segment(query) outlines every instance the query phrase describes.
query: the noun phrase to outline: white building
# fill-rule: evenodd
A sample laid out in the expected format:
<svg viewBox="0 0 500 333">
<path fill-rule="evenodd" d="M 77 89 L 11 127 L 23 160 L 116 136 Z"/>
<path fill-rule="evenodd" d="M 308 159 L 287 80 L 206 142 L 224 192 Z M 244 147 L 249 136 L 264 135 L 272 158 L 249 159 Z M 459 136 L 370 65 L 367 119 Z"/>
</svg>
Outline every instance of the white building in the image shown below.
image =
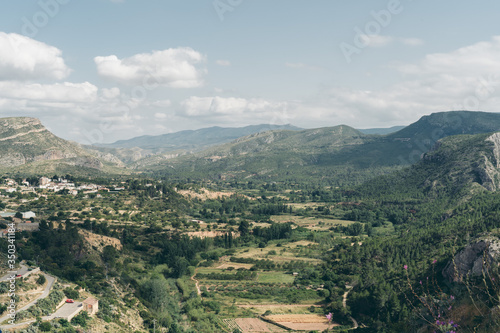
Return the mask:
<svg viewBox="0 0 500 333">
<path fill-rule="evenodd" d="M 24 219 L 28 219 L 34 217 L 32 218 L 36 217 L 36 214 L 34 212 L 30 211 L 26 212 L 22 212 L 21 215 L 22 213 L 22 218 Z"/>
</svg>

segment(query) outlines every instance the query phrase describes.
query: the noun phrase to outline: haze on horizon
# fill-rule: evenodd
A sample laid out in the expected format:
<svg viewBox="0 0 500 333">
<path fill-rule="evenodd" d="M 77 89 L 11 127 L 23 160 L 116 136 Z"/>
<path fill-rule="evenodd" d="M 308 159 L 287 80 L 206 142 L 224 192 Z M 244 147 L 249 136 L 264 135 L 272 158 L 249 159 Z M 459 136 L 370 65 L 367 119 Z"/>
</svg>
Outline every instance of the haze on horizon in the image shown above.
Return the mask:
<svg viewBox="0 0 500 333">
<path fill-rule="evenodd" d="M 500 99 L 500 34 L 497 15 L 500 3 L 489 0 L 482 3 L 458 3 L 447 0 L 438 2 L 402 0 L 351 2 L 288 0 L 265 1 L 225 0 L 202 0 L 194 4 L 179 0 L 172 1 L 92 0 L 82 2 L 67 0 L 42 0 L 35 2 L 8 2 L 0 14 L 0 117 L 27 116 L 39 118 L 47 128 L 59 136 L 83 143 L 103 143 L 145 135 L 154 135 L 213 126 L 236 127 L 257 124 L 288 124 L 308 128 L 345 124 L 357 128 L 386 127 L 411 124 L 425 114 L 449 110 L 476 110 L 497 112 Z"/>
</svg>

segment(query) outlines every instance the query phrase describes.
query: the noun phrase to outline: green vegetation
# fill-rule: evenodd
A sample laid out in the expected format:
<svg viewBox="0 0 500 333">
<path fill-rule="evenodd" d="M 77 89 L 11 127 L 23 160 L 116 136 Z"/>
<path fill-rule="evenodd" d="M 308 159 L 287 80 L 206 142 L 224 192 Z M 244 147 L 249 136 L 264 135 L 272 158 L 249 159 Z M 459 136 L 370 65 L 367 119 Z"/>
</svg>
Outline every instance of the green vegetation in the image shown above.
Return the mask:
<svg viewBox="0 0 500 333">
<path fill-rule="evenodd" d="M 333 314 L 332 320 L 343 329 L 352 327 L 354 318 L 361 332 L 441 331 L 452 328 L 451 319 L 463 331 L 488 332 L 498 330 L 500 322 L 494 309 L 499 306 L 498 261 L 493 252 L 480 252 L 482 273 L 456 282 L 443 272 L 450 271 L 456 254 L 468 246 L 500 234 L 500 205 L 498 159 L 498 143 L 485 133 L 495 126 L 498 117 L 484 114 L 455 113 L 431 115 L 404 129 L 384 136 L 364 134 L 345 126 L 315 130 L 258 133 L 210 151 L 169 161 L 175 168 L 137 176 L 93 176 L 56 174 L 51 178 L 65 178 L 76 184 L 93 184 L 97 190 L 72 193 L 39 188 L 33 191 L 21 185 L 24 180 L 35 185 L 40 179 L 19 174 L 0 179 L 0 208 L 15 215 L 0 220 L 0 227 L 22 219 L 15 212 L 34 211 L 37 216 L 30 222 L 39 224 L 39 230 L 18 232 L 16 238 L 19 259 L 34 264 L 72 287 L 55 287 L 48 297 L 26 311 L 19 312 L 18 319 L 37 318 L 51 313 L 63 298 L 84 299 L 89 293 L 99 299 L 99 311 L 95 317 L 83 312 L 69 323 L 57 320 L 32 324 L 39 331 L 72 332 L 78 327 L 89 329 L 106 327 L 110 331 L 167 329 L 171 332 L 226 332 L 238 330 L 235 319 L 275 314 Z M 407 145 L 430 137 L 429 145 L 445 135 L 432 150 L 426 148 L 421 161 L 404 169 L 394 163 L 400 156 L 411 156 Z M 46 284 L 45 277 L 40 274 L 30 280 L 18 279 L 20 291 Z M 0 253 L 7 253 L 7 241 L 0 239 Z M 0 313 L 6 310 L 6 297 L 0 300 Z M 8 291 L 7 283 L 0 283 L 0 295 Z M 210 159 L 216 153 L 228 157 Z M 15 192 L 5 191 L 10 186 L 17 187 Z M 472 134 L 450 136 L 460 131 Z"/>
</svg>

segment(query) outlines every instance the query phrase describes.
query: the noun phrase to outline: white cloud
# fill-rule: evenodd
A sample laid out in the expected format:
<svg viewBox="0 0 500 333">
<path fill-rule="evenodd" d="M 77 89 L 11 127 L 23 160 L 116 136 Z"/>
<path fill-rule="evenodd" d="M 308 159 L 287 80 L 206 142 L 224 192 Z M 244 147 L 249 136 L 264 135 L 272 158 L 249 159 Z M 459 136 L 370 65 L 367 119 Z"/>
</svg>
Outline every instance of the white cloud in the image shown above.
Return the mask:
<svg viewBox="0 0 500 333">
<path fill-rule="evenodd" d="M 216 63 L 217 65 L 222 66 L 231 66 L 231 62 L 227 60 L 217 60 Z"/>
<path fill-rule="evenodd" d="M 105 88 L 101 89 L 101 93 L 103 98 L 107 100 L 115 99 L 116 98 L 119 96 L 120 96 L 120 89 L 116 87 L 114 87 L 109 89 Z"/>
<path fill-rule="evenodd" d="M 418 38 L 412 38 L 396 37 L 384 35 L 374 35 L 365 34 L 361 36 L 362 42 L 368 47 L 382 47 L 387 46 L 393 44 L 402 44 L 406 46 L 419 46 L 424 44 L 424 41 Z"/>
<path fill-rule="evenodd" d="M 98 89 L 99 88 L 88 82 L 74 84 L 69 82 L 50 84 L 25 83 L 14 81 L 4 81 L 0 83 L 0 97 L 11 99 L 25 100 L 41 102 L 70 102 L 87 103 L 95 101 Z"/>
<path fill-rule="evenodd" d="M 282 107 L 283 103 L 274 103 L 261 99 L 249 99 L 230 97 L 225 98 L 217 96 L 213 97 L 201 97 L 193 96 L 181 102 L 184 111 L 187 116 L 202 116 L 233 115 L 241 115 L 245 113 L 249 113 L 254 115 L 258 113 L 264 113 L 267 111 L 271 111 L 278 107 Z"/>
<path fill-rule="evenodd" d="M 399 38 L 398 41 L 399 41 L 403 44 L 409 46 L 419 46 L 424 44 L 424 41 L 418 38 Z"/>
<path fill-rule="evenodd" d="M 477 77 L 481 75 L 487 75 L 500 72 L 500 36 L 494 36 L 491 41 L 483 41 L 469 46 L 463 47 L 448 53 L 436 53 L 427 55 L 419 64 L 411 64 L 397 67 L 399 71 L 406 74 L 410 74 L 419 76 L 436 75 L 449 75 L 461 77 L 468 76 Z"/>
<path fill-rule="evenodd" d="M 168 115 L 165 113 L 155 113 L 154 116 L 155 119 L 162 120 L 168 118 Z"/>
<path fill-rule="evenodd" d="M 140 85 L 153 88 L 159 85 L 162 85 L 174 88 L 191 88 L 201 86 L 203 82 L 202 78 L 206 70 L 196 67 L 205 61 L 205 57 L 198 52 L 190 48 L 167 49 L 167 50 L 138 54 L 128 58 L 120 59 L 115 55 L 105 56 L 99 56 L 94 58 L 99 75 L 120 83 L 130 85 Z"/>
<path fill-rule="evenodd" d="M 393 68 L 403 75 L 403 79 L 392 86 L 370 90 L 361 90 L 342 88 L 335 88 L 313 100 L 307 101 L 300 105 L 297 115 L 305 121 L 316 120 L 322 117 L 330 119 L 329 123 L 344 123 L 360 126 L 371 126 L 392 125 L 418 119 L 420 116 L 434 112 L 450 110 L 479 110 L 497 112 L 500 104 L 500 37 L 494 37 L 489 41 L 480 42 L 445 53 L 439 53 L 429 54 L 420 61 L 416 63 L 400 65 Z M 300 111 L 308 116 L 302 117 Z"/>
<path fill-rule="evenodd" d="M 164 100 L 159 100 L 151 103 L 151 105 L 156 107 L 163 108 L 170 107 L 172 103 L 170 100 L 166 99 Z"/>
<path fill-rule="evenodd" d="M 61 56 L 62 52 L 57 48 L 24 36 L 14 33 L 8 34 L 0 31 L 0 80 L 24 80 L 47 79 L 63 79 L 69 75 L 70 71 Z"/>
<path fill-rule="evenodd" d="M 366 35 L 366 34 L 361 36 L 365 45 L 369 46 L 370 47 L 382 47 L 387 45 L 393 42 L 394 38 L 390 36 L 378 35 Z"/>
</svg>

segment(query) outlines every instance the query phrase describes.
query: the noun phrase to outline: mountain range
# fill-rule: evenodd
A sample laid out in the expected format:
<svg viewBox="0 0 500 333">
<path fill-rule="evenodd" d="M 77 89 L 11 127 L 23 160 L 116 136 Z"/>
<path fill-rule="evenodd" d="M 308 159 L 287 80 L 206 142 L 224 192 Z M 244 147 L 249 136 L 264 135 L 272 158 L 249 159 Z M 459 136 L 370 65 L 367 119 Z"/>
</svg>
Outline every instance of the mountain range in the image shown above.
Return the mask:
<svg viewBox="0 0 500 333">
<path fill-rule="evenodd" d="M 83 146 L 60 138 L 50 133 L 36 118 L 0 118 L 0 170 L 6 172 L 36 173 L 63 172 L 107 173 L 111 174 L 143 172 L 176 178 L 248 179 L 297 181 L 304 180 L 325 181 L 334 186 L 361 183 L 375 176 L 389 173 L 434 155 L 427 154 L 436 143 L 446 151 L 454 148 L 445 137 L 461 135 L 473 135 L 500 131 L 500 114 L 483 112 L 454 111 L 436 113 L 423 117 L 416 122 L 403 128 L 360 130 L 344 125 L 313 129 L 302 129 L 289 125 L 280 126 L 260 125 L 241 128 L 225 128 L 215 127 L 192 131 L 186 131 L 158 136 L 145 136 L 98 146 Z M 489 168 L 498 166 L 491 159 Z M 472 139 L 467 144 L 480 144 Z"/>
</svg>

